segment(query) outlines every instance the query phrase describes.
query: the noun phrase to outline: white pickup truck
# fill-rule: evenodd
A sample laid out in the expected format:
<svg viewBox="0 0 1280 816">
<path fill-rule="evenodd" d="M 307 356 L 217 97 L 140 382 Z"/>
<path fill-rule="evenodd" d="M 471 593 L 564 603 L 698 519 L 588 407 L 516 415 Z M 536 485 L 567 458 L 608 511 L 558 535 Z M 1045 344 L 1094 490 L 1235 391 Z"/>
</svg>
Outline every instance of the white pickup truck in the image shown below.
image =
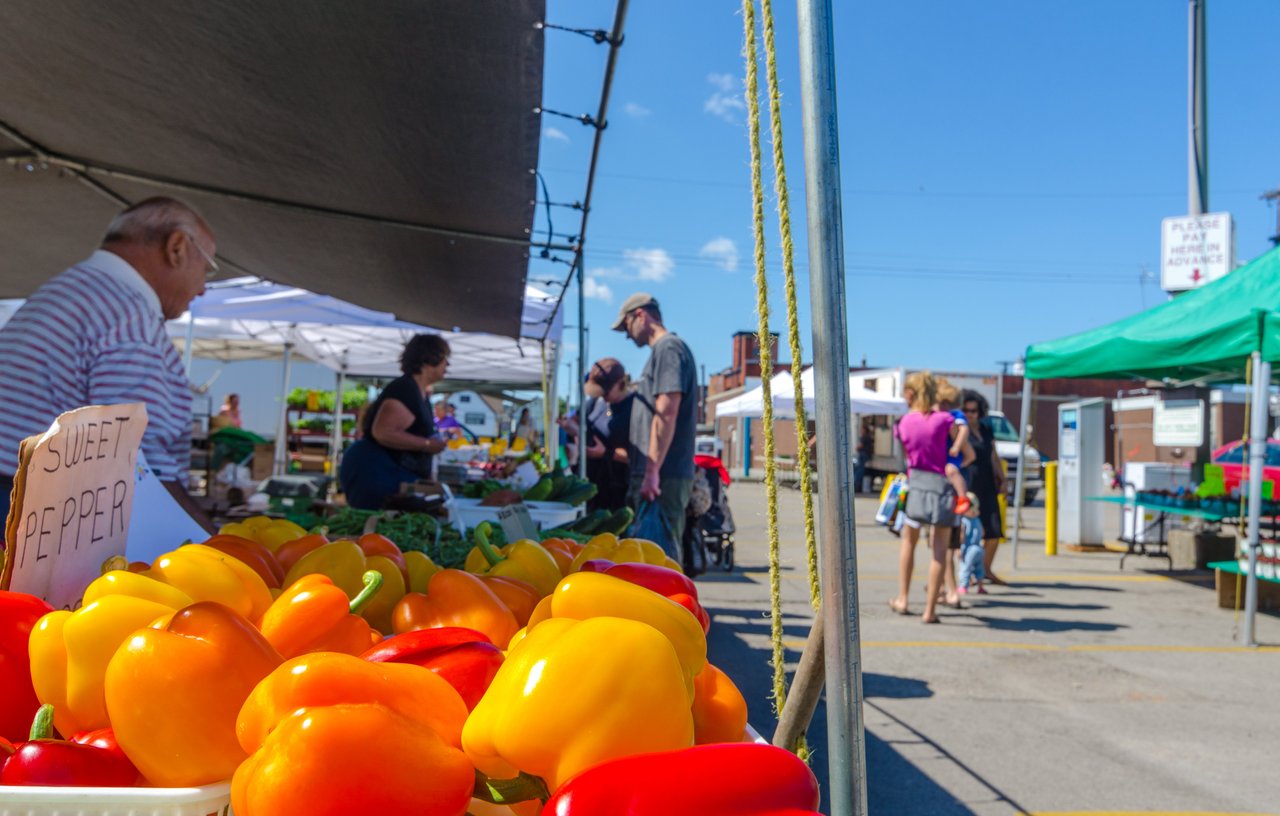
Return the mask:
<svg viewBox="0 0 1280 816">
<path fill-rule="evenodd" d="M 865 466 L 867 476 L 882 476 L 905 471 L 905 461 L 900 444 L 893 435 L 893 420 L 889 417 L 867 417 L 872 426 L 874 452 Z M 1007 480 L 1007 493 L 1012 497 L 1016 480 L 1019 439 L 1017 430 L 1002 412 L 991 410 L 988 417 L 994 433 L 998 457 L 1006 464 Z M 900 397 L 902 384 L 909 369 L 898 368 L 855 372 L 852 376 L 861 384 L 875 392 Z M 966 372 L 934 372 L 935 376 L 943 376 L 956 386 L 973 390 L 983 395 L 991 405 L 996 403 L 998 375 Z M 1043 485 L 1043 478 L 1040 453 L 1028 443 L 1025 455 L 1027 470 L 1024 488 L 1024 505 L 1034 501 Z"/>
</svg>

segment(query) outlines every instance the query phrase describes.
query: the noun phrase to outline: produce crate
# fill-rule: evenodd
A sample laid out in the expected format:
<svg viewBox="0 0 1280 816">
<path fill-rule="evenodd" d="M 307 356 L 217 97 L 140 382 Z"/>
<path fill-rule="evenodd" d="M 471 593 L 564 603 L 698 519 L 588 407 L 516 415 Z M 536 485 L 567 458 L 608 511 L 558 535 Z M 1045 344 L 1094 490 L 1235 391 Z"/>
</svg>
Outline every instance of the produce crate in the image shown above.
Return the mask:
<svg viewBox="0 0 1280 816">
<path fill-rule="evenodd" d="M 552 529 L 571 523 L 584 515 L 584 507 L 571 505 L 562 502 L 526 501 L 525 504 L 533 521 L 542 529 Z M 486 521 L 497 524 L 497 517 L 501 507 L 481 506 L 481 499 L 474 499 L 455 497 L 451 517 L 463 533 Z"/>
<path fill-rule="evenodd" d="M 142 788 L 0 786 L 0 816 L 230 816 L 230 782 L 225 782 L 196 788 Z"/>
</svg>

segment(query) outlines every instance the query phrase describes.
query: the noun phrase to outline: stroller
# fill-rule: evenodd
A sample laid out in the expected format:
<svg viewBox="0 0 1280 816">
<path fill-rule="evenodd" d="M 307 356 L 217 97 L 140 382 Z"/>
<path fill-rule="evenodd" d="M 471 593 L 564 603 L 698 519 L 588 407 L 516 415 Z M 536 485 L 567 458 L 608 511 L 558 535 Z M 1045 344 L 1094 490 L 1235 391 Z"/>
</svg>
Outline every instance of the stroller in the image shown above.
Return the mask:
<svg viewBox="0 0 1280 816">
<path fill-rule="evenodd" d="M 727 488 L 730 482 L 729 476 L 720 459 L 709 455 L 696 455 L 694 483 L 689 504 L 686 510 L 687 516 L 683 544 L 685 574 L 691 577 L 703 573 L 712 559 L 726 572 L 732 571 L 734 564 L 734 534 L 736 530 L 727 496 Z"/>
</svg>

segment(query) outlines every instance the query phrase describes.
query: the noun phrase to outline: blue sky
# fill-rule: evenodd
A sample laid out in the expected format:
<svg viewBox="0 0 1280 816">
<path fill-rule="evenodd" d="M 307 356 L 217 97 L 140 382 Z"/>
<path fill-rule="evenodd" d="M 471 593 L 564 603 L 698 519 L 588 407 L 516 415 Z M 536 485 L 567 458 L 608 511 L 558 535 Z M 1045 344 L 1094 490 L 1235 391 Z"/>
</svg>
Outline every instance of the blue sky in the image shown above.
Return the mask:
<svg viewBox="0 0 1280 816">
<path fill-rule="evenodd" d="M 1019 356 L 1026 345 L 1091 328 L 1156 304 L 1166 297 L 1159 287 L 1160 220 L 1187 212 L 1187 4 L 1185 0 L 943 2 L 939 0 L 901 0 L 893 3 L 838 3 L 835 10 L 850 358 L 872 364 L 986 370 Z M 604 140 L 586 243 L 590 359 L 613 355 L 637 372 L 647 354 L 607 329 L 627 293 L 645 289 L 660 299 L 669 326 L 686 338 L 709 373 L 728 366 L 731 333 L 756 327 L 743 77 L 741 7 L 734 2 L 651 0 L 630 5 Z M 1241 262 L 1268 250 L 1276 215 L 1258 195 L 1280 184 L 1280 108 L 1268 101 L 1280 4 L 1270 0 L 1212 2 L 1208 9 L 1210 208 L 1234 214 Z M 800 111 L 794 3 L 775 4 L 787 163 L 796 239 L 802 335 L 808 345 L 809 321 Z M 607 48 L 565 32 L 547 31 L 544 107 L 576 115 L 596 110 Z M 553 202 L 582 198 L 593 132 L 576 121 L 545 116 L 540 165 Z M 609 28 L 613 3 L 548 0 L 548 22 L 575 27 Z M 766 235 L 775 330 L 783 331 L 781 260 L 776 222 L 771 216 Z M 563 279 L 566 266 L 535 259 L 530 280 Z M 576 233 L 578 213 L 554 207 L 555 231 Z M 569 322 L 576 323 L 576 293 L 571 288 Z"/>
</svg>

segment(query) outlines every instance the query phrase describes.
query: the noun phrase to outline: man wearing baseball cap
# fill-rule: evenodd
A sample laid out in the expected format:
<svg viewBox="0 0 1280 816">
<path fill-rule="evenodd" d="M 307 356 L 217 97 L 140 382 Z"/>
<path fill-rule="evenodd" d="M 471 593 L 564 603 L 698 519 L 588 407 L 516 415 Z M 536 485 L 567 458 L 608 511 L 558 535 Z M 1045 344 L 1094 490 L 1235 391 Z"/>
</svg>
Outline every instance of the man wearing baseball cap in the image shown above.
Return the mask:
<svg viewBox="0 0 1280 816">
<path fill-rule="evenodd" d="M 632 462 L 628 501 L 636 509 L 641 502 L 656 502 L 670 526 L 678 549 L 683 539 L 687 506 L 692 486 L 697 415 L 697 381 L 694 357 L 684 341 L 665 327 L 658 301 L 649 293 L 636 293 L 625 299 L 612 329 L 624 332 L 638 347 L 650 346 L 651 354 L 636 385 L 636 394 L 631 417 L 631 442 L 637 454 Z M 683 564 L 681 552 L 668 552 L 672 558 Z"/>
</svg>

